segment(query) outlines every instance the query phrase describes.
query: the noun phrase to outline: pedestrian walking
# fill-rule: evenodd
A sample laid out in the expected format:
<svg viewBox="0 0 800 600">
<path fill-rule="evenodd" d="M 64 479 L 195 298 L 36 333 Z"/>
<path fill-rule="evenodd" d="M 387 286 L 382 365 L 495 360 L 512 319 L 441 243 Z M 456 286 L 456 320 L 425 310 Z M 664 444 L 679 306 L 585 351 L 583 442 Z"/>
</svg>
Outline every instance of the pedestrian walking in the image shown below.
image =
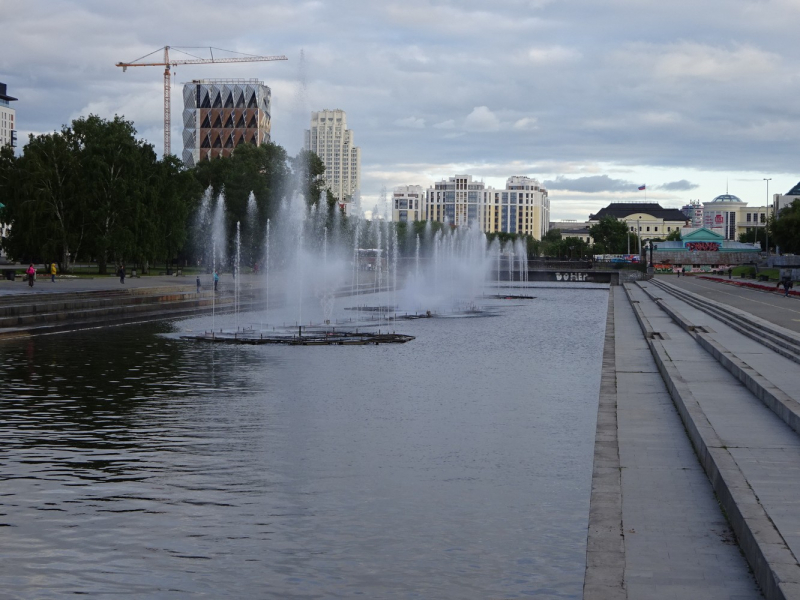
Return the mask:
<svg viewBox="0 0 800 600">
<path fill-rule="evenodd" d="M 217 272 L 215 269 L 213 276 L 213 280 L 214 292 L 216 292 L 218 288 L 219 277 Z"/>
<path fill-rule="evenodd" d="M 785 292 L 784 296 L 787 297 L 789 296 L 789 292 L 793 285 L 791 279 L 789 278 L 784 278 L 783 283 L 783 285 Z"/>
<path fill-rule="evenodd" d="M 201 283 L 199 275 L 197 275 L 196 280 L 196 290 L 198 294 L 200 293 L 201 285 Z"/>
<path fill-rule="evenodd" d="M 26 271 L 26 273 L 28 280 L 29 287 L 33 287 L 36 273 L 36 270 L 33 264 L 32 262 Z"/>
<path fill-rule="evenodd" d="M 679 278 L 681 274 L 682 269 L 680 267 L 676 269 L 677 277 Z"/>
<path fill-rule="evenodd" d="M 732 268 L 729 267 L 728 269 L 728 273 L 729 279 L 732 279 Z"/>
<path fill-rule="evenodd" d="M 51 282 L 55 282 L 55 278 L 57 271 L 56 263 L 52 262 L 50 266 Z"/>
<path fill-rule="evenodd" d="M 125 283 L 125 265 L 121 264 L 119 271 L 120 283 L 123 284 Z"/>
</svg>

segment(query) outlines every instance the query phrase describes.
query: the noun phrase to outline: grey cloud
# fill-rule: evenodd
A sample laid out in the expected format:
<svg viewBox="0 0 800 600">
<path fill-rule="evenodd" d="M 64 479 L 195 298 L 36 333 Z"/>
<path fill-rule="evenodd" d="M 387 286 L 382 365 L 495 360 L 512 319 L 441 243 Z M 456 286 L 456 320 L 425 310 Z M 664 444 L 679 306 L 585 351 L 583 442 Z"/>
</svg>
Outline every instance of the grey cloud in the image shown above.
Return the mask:
<svg viewBox="0 0 800 600">
<path fill-rule="evenodd" d="M 638 186 L 632 182 L 620 179 L 615 179 L 611 178 L 606 175 L 598 175 L 594 176 L 587 176 L 570 179 L 560 176 L 553 180 L 547 180 L 543 182 L 546 188 L 550 190 L 565 190 L 588 193 L 609 192 L 626 192 L 635 191 Z"/>
<path fill-rule="evenodd" d="M 403 119 L 399 119 L 394 122 L 396 126 L 414 129 L 425 129 L 425 119 L 417 117 L 411 116 Z"/>
<path fill-rule="evenodd" d="M 783 141 L 800 137 L 800 81 L 792 71 L 800 59 L 800 45 L 787 44 L 800 15 L 797 3 L 779 2 L 762 11 L 757 3 L 708 0 L 698 12 L 695 0 L 674 0 L 670 3 L 498 0 L 490 4 L 476 0 L 339 1 L 239 0 L 236 12 L 221 10 L 214 0 L 142 0 L 135 5 L 91 0 L 75 3 L 41 0 L 6 13 L 0 78 L 15 97 L 21 144 L 27 131 L 50 131 L 91 109 L 108 118 L 117 112 L 135 120 L 136 129 L 161 151 L 161 70 L 155 67 L 120 71 L 113 63 L 134 59 L 166 44 L 210 45 L 253 54 L 286 54 L 290 62 L 178 67 L 172 94 L 172 149 L 181 149 L 181 83 L 196 78 L 260 78 L 273 88 L 272 139 L 294 153 L 300 148 L 311 109 L 344 108 L 365 168 L 417 160 L 426 164 L 507 164 L 521 160 L 531 165 L 574 164 L 574 179 L 549 182 L 594 191 L 635 190 L 639 183 L 599 176 L 581 177 L 580 165 L 602 163 L 609 174 L 612 166 L 686 167 L 699 170 L 797 172 L 796 160 Z M 480 134 L 480 143 L 466 143 L 460 126 Z M 242 13 L 260 27 L 239 27 Z M 567 169 L 555 168 L 548 173 L 570 174 Z M 738 72 L 748 73 L 744 86 Z"/>
<path fill-rule="evenodd" d="M 699 185 L 688 181 L 689 180 L 680 180 L 678 181 L 671 182 L 657 186 L 657 189 L 668 191 L 689 191 L 695 189 L 699 187 Z"/>
</svg>

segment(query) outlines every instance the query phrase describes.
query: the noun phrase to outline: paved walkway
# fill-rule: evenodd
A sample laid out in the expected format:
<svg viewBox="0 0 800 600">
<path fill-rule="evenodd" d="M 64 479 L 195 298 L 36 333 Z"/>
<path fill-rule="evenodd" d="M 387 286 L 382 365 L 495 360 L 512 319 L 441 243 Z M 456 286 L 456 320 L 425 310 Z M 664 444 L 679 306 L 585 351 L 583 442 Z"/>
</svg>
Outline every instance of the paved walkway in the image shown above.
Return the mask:
<svg viewBox="0 0 800 600">
<path fill-rule="evenodd" d="M 800 332 L 800 299 L 793 297 L 784 297 L 780 294 L 760 291 L 702 279 L 695 276 L 678 277 L 674 275 L 658 275 L 657 278 L 665 280 L 669 283 L 719 302 L 724 303 L 796 332 Z"/>
<path fill-rule="evenodd" d="M 602 576 L 598 569 L 614 575 L 614 561 L 592 555 L 591 549 L 615 549 L 619 539 L 619 527 L 593 528 L 591 517 L 585 598 L 676 599 L 740 599 L 761 598 L 760 593 L 715 498 L 712 488 L 685 433 L 682 423 L 653 359 L 622 287 L 614 287 L 610 292 L 613 296 L 614 335 L 613 339 L 615 360 L 617 438 L 621 476 L 616 493 L 621 495 L 621 521 L 624 568 L 622 583 Z M 612 474 L 604 473 L 605 480 L 613 485 L 600 487 L 593 481 L 592 511 L 597 518 L 596 503 L 605 503 L 605 517 L 613 524 L 613 510 L 607 501 L 614 493 Z"/>
<path fill-rule="evenodd" d="M 196 281 L 194 276 L 150 276 L 134 278 L 127 277 L 123 285 L 117 276 L 97 276 L 93 278 L 79 277 L 67 277 L 57 276 L 55 282 L 51 282 L 50 277 L 39 275 L 32 289 L 28 286 L 27 281 L 23 280 L 8 281 L 0 278 L 0 296 L 40 294 L 45 293 L 67 293 L 110 290 L 115 291 L 128 288 L 186 287 L 187 291 L 196 291 Z M 210 275 L 201 276 L 201 282 L 208 290 L 211 283 Z M 231 275 L 226 275 L 229 280 Z"/>
<path fill-rule="evenodd" d="M 736 357 L 796 402 L 800 402 L 800 365 L 785 357 L 778 354 L 759 342 L 735 330 L 724 322 L 688 304 L 679 298 L 659 288 L 653 289 L 651 293 L 660 298 L 692 324 L 706 328 L 708 337 L 721 345 L 732 355 Z M 673 284 L 674 280 L 667 283 Z"/>
<path fill-rule="evenodd" d="M 658 332 L 660 339 L 657 343 L 663 350 L 672 385 L 683 388 L 684 403 L 696 403 L 696 410 L 689 409 L 693 429 L 701 429 L 710 455 L 735 502 L 735 508 L 749 525 L 773 573 L 786 589 L 800 595 L 797 558 L 800 554 L 800 437 L 695 341 L 693 337 L 680 327 L 645 294 L 643 288 L 651 287 L 654 295 L 663 297 L 663 291 L 647 283 L 629 287 L 631 296 L 654 332 Z M 732 333 L 722 336 L 730 351 L 745 354 L 752 349 L 748 338 L 737 339 Z M 797 386 L 800 382 L 800 370 L 794 365 L 785 384 Z M 724 325 L 701 313 L 712 328 L 724 329 Z"/>
</svg>

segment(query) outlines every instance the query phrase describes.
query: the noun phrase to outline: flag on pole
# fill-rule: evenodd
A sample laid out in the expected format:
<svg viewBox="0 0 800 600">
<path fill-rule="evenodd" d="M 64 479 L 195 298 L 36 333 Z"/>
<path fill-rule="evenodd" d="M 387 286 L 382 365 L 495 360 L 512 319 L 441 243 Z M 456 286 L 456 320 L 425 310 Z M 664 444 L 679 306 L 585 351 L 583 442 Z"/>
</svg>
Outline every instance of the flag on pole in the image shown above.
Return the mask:
<svg viewBox="0 0 800 600">
<path fill-rule="evenodd" d="M 638 187 L 638 190 L 641 191 L 646 189 L 646 185 L 642 185 Z"/>
</svg>

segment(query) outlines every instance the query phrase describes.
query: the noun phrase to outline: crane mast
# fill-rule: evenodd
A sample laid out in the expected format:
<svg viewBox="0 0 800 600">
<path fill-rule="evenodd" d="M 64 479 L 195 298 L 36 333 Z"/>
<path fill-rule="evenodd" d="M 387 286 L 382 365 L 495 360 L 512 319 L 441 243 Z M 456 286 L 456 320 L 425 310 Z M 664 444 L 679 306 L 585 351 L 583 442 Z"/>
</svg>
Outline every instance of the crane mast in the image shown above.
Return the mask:
<svg viewBox="0 0 800 600">
<path fill-rule="evenodd" d="M 115 65 L 122 68 L 124 73 L 130 67 L 155 66 L 164 66 L 164 156 L 171 154 L 171 98 L 170 83 L 171 67 L 181 65 L 191 65 L 225 63 L 259 62 L 288 60 L 286 56 L 249 56 L 225 58 L 214 58 L 212 48 L 212 58 L 208 59 L 195 58 L 191 59 L 171 60 L 169 54 L 170 46 L 164 46 L 163 51 L 163 62 L 138 62 L 143 59 L 126 63 L 120 62 Z"/>
</svg>

